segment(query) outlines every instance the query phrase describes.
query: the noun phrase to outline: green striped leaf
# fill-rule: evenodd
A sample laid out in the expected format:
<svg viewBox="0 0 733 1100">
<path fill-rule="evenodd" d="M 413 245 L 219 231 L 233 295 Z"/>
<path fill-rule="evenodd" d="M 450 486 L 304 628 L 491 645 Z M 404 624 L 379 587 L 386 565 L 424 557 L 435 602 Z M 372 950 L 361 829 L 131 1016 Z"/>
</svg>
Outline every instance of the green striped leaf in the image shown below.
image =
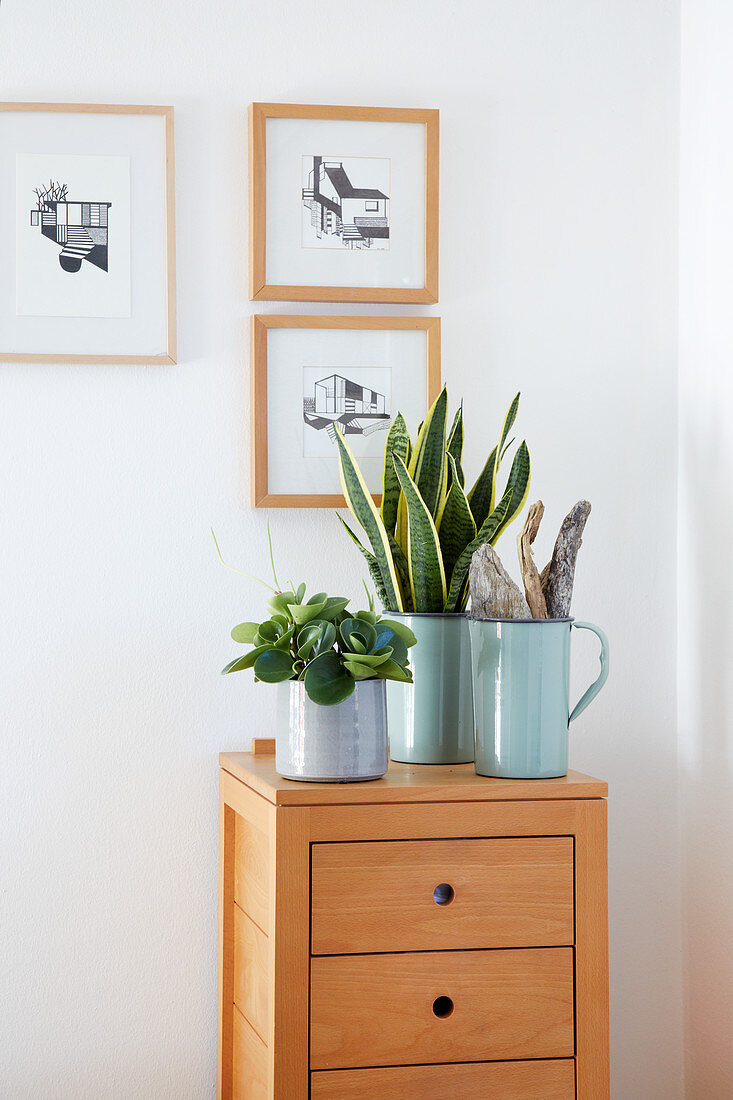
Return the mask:
<svg viewBox="0 0 733 1100">
<path fill-rule="evenodd" d="M 405 500 L 407 515 L 408 566 L 413 600 L 416 611 L 425 612 L 442 612 L 445 606 L 446 594 L 446 584 L 438 534 L 431 514 L 401 458 L 395 455 L 393 460 Z"/>
<path fill-rule="evenodd" d="M 496 460 L 498 448 L 494 447 L 489 456 L 474 485 L 467 495 L 477 529 L 481 526 L 492 510 L 493 504 Z"/>
<path fill-rule="evenodd" d="M 451 578 L 447 601 L 447 611 L 462 611 L 465 607 L 468 595 L 468 575 L 472 556 L 477 548 L 487 542 L 494 544 L 506 527 L 522 508 L 528 494 L 530 477 L 530 459 L 526 444 L 524 441 L 517 450 L 506 489 L 502 499 L 483 523 L 476 536 L 460 555 L 455 564 Z"/>
<path fill-rule="evenodd" d="M 531 473 L 531 466 L 529 452 L 525 441 L 523 441 L 518 448 L 513 461 L 503 499 L 509 495 L 509 504 L 492 538 L 492 543 L 496 542 L 505 529 L 514 519 L 522 509 L 528 496 Z"/>
<path fill-rule="evenodd" d="M 465 486 L 465 481 L 462 466 L 462 455 L 464 440 L 464 428 L 461 404 L 455 415 L 451 430 L 448 436 L 447 447 L 447 452 L 453 457 L 458 477 L 461 487 Z"/>
<path fill-rule="evenodd" d="M 477 531 L 469 503 L 459 479 L 453 455 L 448 451 L 448 460 L 452 475 L 452 480 L 438 530 L 442 556 L 446 579 L 451 578 L 455 564 L 465 547 L 476 537 Z"/>
<path fill-rule="evenodd" d="M 376 557 L 368 550 L 363 545 L 359 539 L 349 526 L 337 512 L 337 517 L 354 543 L 357 547 L 367 563 L 371 579 L 374 583 L 378 598 L 382 604 L 383 608 L 388 609 L 388 599 L 384 586 L 381 572 Z M 409 588 L 409 576 L 408 578 L 408 590 Z"/>
<path fill-rule="evenodd" d="M 409 473 L 420 495 L 432 517 L 435 517 L 444 499 L 447 476 L 446 445 L 447 391 L 445 385 L 431 407 L 420 430 L 414 451 L 409 463 Z"/>
<path fill-rule="evenodd" d="M 386 608 L 393 610 L 403 610 L 399 581 L 393 561 L 387 533 L 354 457 L 342 434 L 337 427 L 335 435 L 339 451 L 341 484 L 348 507 L 367 535 L 380 573 Z M 402 461 L 397 456 L 395 461 Z"/>
<path fill-rule="evenodd" d="M 399 454 L 405 463 L 409 462 L 410 439 L 406 423 L 402 414 L 398 412 L 390 427 L 384 447 L 382 500 L 380 510 L 381 517 L 386 531 L 390 534 L 394 534 L 396 525 L 400 488 L 392 460 L 392 454 Z"/>
<path fill-rule="evenodd" d="M 477 529 L 481 527 L 494 508 L 496 484 L 496 479 L 504 451 L 507 438 L 518 412 L 520 394 L 517 393 L 511 403 L 504 420 L 499 443 L 491 452 L 471 491 L 467 494 Z"/>
</svg>

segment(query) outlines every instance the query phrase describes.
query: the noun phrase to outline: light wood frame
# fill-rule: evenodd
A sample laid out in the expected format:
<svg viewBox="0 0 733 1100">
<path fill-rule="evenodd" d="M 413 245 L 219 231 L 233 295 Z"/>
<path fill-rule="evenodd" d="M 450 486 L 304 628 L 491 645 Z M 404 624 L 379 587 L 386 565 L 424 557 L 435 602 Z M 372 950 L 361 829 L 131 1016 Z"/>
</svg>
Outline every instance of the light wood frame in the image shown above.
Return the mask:
<svg viewBox="0 0 733 1100">
<path fill-rule="evenodd" d="M 158 115 L 163 116 L 165 125 L 166 267 L 166 353 L 152 355 L 136 354 L 131 355 L 119 354 L 106 355 L 35 353 L 5 353 L 0 347 L 0 361 L 31 363 L 64 363 L 169 365 L 177 363 L 176 306 L 175 204 L 174 117 L 173 106 L 26 102 L 0 102 L 0 111 L 15 113 L 52 113 Z"/>
<path fill-rule="evenodd" d="M 439 111 L 434 109 L 384 108 L 255 103 L 249 107 L 250 221 L 250 296 L 252 300 L 282 300 L 399 303 L 434 303 L 438 301 L 439 175 Z M 275 285 L 268 283 L 266 264 L 266 125 L 268 118 L 278 118 L 423 123 L 426 127 L 425 188 L 425 285 L 421 288 L 401 288 Z"/>
<path fill-rule="evenodd" d="M 252 507 L 310 507 L 339 508 L 347 506 L 342 494 L 271 494 L 268 485 L 268 362 L 267 333 L 269 329 L 400 330 L 425 331 L 427 338 L 426 375 L 427 408 L 431 405 L 440 392 L 440 317 L 408 317 L 292 315 L 253 315 L 251 319 L 251 462 L 252 468 L 251 497 Z M 382 497 L 376 494 L 373 498 L 378 505 Z"/>
</svg>

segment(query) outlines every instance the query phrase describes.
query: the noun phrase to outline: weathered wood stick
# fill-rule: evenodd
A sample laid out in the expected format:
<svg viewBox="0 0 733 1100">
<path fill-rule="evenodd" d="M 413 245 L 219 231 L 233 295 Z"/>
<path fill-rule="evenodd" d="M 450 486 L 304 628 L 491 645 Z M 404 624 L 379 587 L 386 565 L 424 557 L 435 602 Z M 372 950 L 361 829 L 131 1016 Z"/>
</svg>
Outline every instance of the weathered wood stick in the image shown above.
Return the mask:
<svg viewBox="0 0 733 1100">
<path fill-rule="evenodd" d="M 551 560 L 542 572 L 541 581 L 548 613 L 551 618 L 564 618 L 569 616 L 574 583 L 574 577 L 578 551 L 582 543 L 582 537 L 587 520 L 591 510 L 591 505 L 588 501 L 580 500 L 563 520 L 554 548 Z"/>
<path fill-rule="evenodd" d="M 531 547 L 537 535 L 544 513 L 544 504 L 540 500 L 529 508 L 523 529 L 517 539 L 517 546 L 520 566 L 527 602 L 533 619 L 548 619 L 548 612 L 539 573 L 533 557 Z"/>
<path fill-rule="evenodd" d="M 506 572 L 498 556 L 492 547 L 488 543 L 479 547 L 473 555 L 469 572 L 469 581 L 471 597 L 471 616 L 478 619 L 517 619 L 530 618 L 530 610 L 520 589 Z"/>
</svg>

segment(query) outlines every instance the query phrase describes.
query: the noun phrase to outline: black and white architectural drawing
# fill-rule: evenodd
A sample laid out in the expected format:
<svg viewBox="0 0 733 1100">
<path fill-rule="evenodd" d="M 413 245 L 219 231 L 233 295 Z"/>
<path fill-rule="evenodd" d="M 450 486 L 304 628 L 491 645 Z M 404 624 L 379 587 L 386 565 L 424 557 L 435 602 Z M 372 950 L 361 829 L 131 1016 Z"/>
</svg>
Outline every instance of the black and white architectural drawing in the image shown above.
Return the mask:
<svg viewBox="0 0 733 1100">
<path fill-rule="evenodd" d="M 50 179 L 49 185 L 36 188 L 37 203 L 30 213 L 30 225 L 40 228 L 41 234 L 62 247 L 58 257 L 62 270 L 71 273 L 79 272 L 83 260 L 108 273 L 108 227 L 110 202 L 92 201 L 72 201 L 68 198 L 67 185 Z"/>
<path fill-rule="evenodd" d="M 354 382 L 339 374 L 333 374 L 315 382 L 312 396 L 303 396 L 303 414 L 305 423 L 317 431 L 325 431 L 331 440 L 335 440 L 335 423 L 340 429 L 345 435 L 367 436 L 375 432 L 389 429 L 390 420 L 389 402 L 385 395 Z"/>
<path fill-rule="evenodd" d="M 327 159 L 322 156 L 303 157 L 302 203 L 310 215 L 304 226 L 304 246 L 309 247 L 385 250 L 389 248 L 389 195 L 378 186 L 361 186 L 362 182 L 376 182 L 388 187 L 390 163 L 386 158 L 357 158 Z"/>
</svg>

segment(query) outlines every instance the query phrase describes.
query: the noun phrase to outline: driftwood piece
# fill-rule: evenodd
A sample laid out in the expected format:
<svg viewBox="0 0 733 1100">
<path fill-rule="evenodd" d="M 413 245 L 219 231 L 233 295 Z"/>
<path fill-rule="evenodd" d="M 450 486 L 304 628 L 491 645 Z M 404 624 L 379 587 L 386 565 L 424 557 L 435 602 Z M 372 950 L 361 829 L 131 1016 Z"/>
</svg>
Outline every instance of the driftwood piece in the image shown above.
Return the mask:
<svg viewBox="0 0 733 1100">
<path fill-rule="evenodd" d="M 537 535 L 544 512 L 544 504 L 539 500 L 529 508 L 524 526 L 517 540 L 518 557 L 527 601 L 531 615 L 535 619 L 547 619 L 548 613 L 545 598 L 543 593 L 540 575 L 534 560 L 531 547 Z"/>
<path fill-rule="evenodd" d="M 591 504 L 587 501 L 581 500 L 573 508 L 563 522 L 555 544 L 551 560 L 542 572 L 540 578 L 549 616 L 553 618 L 564 618 L 569 616 L 574 582 L 574 577 L 578 551 L 582 543 L 582 537 L 587 520 L 591 510 Z"/>
<path fill-rule="evenodd" d="M 469 572 L 469 581 L 471 597 L 471 615 L 477 619 L 500 618 L 504 619 L 531 618 L 529 607 L 520 589 L 507 573 L 494 549 L 488 543 L 479 547 L 473 555 Z"/>
</svg>

